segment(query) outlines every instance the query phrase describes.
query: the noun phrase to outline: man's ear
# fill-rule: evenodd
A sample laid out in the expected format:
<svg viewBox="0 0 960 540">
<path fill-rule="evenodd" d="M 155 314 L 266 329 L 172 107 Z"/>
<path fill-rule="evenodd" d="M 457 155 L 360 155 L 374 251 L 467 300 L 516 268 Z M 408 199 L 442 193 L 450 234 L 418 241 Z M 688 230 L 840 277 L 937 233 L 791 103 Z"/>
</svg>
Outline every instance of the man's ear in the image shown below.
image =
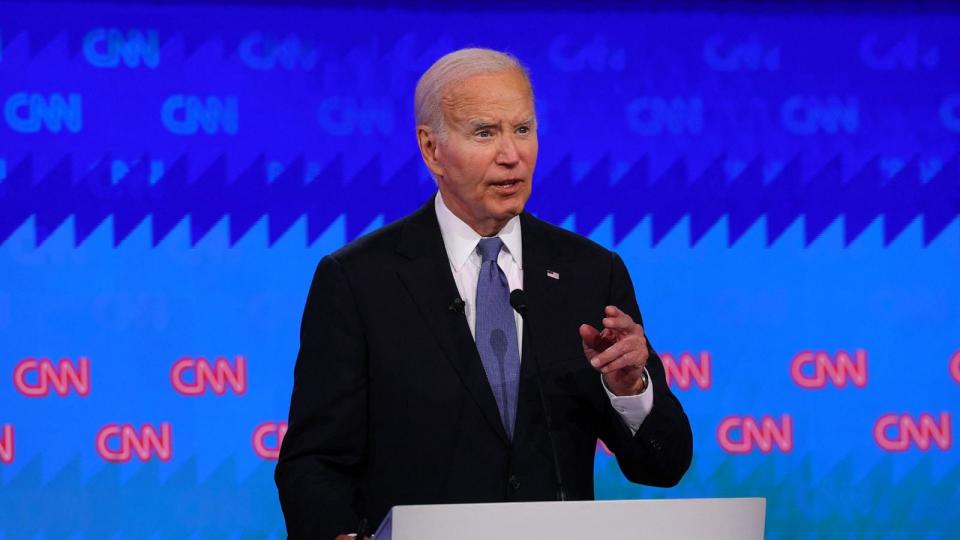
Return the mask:
<svg viewBox="0 0 960 540">
<path fill-rule="evenodd" d="M 428 125 L 422 124 L 417 126 L 417 135 L 418 143 L 422 158 L 428 169 L 430 170 L 434 177 L 438 178 L 443 176 L 443 167 L 441 166 L 438 154 L 438 145 L 439 139 L 438 134 Z"/>
</svg>

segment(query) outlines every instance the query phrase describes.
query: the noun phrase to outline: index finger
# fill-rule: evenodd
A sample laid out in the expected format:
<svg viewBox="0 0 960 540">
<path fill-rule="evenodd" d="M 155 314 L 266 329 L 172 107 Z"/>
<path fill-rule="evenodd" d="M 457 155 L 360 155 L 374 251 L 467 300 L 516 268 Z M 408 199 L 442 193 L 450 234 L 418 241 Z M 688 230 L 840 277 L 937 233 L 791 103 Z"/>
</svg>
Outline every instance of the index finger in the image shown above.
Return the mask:
<svg viewBox="0 0 960 540">
<path fill-rule="evenodd" d="M 607 305 L 605 308 L 605 315 L 609 317 L 615 317 L 625 313 L 616 306 L 612 305 Z"/>
<path fill-rule="evenodd" d="M 628 330 L 632 329 L 634 322 L 632 317 L 613 306 L 607 306 L 605 311 L 607 315 L 602 321 L 604 327 L 616 330 L 628 331 Z"/>
</svg>

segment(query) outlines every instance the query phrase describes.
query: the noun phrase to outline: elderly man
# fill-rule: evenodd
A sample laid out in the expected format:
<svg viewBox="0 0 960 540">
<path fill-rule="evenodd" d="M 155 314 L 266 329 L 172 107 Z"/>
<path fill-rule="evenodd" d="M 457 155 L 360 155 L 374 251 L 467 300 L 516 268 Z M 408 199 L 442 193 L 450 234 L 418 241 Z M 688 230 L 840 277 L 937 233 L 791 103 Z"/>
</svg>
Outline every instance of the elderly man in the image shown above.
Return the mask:
<svg viewBox="0 0 960 540">
<path fill-rule="evenodd" d="M 588 240 L 541 221 L 523 211 L 531 192 L 538 145 L 532 86 L 523 67 L 511 55 L 484 49 L 460 49 L 441 58 L 419 79 L 415 99 L 418 144 L 425 163 L 440 191 L 418 211 L 323 258 L 316 270 L 304 311 L 289 422 L 275 475 L 289 535 L 293 538 L 330 538 L 355 530 L 362 519 L 375 526 L 393 505 L 593 498 L 593 462 L 598 437 L 614 452 L 625 476 L 632 481 L 657 486 L 675 486 L 690 465 L 693 439 L 686 415 L 667 385 L 662 364 L 646 339 L 629 274 L 618 256 Z"/>
</svg>

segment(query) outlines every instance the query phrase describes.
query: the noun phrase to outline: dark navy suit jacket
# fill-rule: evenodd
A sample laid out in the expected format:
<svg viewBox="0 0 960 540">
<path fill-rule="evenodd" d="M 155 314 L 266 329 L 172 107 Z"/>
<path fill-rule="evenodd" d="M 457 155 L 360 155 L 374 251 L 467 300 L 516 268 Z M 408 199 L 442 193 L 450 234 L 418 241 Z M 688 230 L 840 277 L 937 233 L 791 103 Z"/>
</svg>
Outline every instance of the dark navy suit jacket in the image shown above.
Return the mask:
<svg viewBox="0 0 960 540">
<path fill-rule="evenodd" d="M 552 423 L 565 491 L 569 499 L 593 499 L 593 461 L 598 437 L 615 453 L 622 472 L 630 481 L 657 486 L 674 486 L 688 469 L 692 455 L 692 436 L 687 416 L 668 386 L 661 362 L 651 347 L 647 366 L 653 385 L 655 406 L 634 435 L 612 407 L 597 373 L 585 359 L 577 327 L 584 322 L 599 327 L 605 305 L 616 305 L 639 322 L 641 317 L 627 270 L 619 256 L 588 240 L 523 213 L 521 217 L 524 286 L 530 307 L 525 322 L 516 426 L 512 439 L 507 438 L 466 318 L 451 305 L 458 295 L 431 200 L 416 212 L 324 257 L 317 267 L 304 310 L 289 420 L 275 476 L 289 537 L 332 540 L 336 534 L 355 531 L 362 517 L 375 527 L 393 505 L 554 500 L 557 481 L 537 383 L 538 367 Z"/>
</svg>

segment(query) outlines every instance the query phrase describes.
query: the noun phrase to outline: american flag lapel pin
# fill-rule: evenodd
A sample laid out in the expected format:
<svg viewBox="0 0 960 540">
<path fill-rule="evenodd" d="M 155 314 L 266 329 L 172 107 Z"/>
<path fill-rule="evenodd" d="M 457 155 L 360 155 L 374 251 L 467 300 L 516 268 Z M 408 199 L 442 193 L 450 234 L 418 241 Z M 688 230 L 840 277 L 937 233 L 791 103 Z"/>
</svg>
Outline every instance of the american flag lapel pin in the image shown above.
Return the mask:
<svg viewBox="0 0 960 540">
<path fill-rule="evenodd" d="M 560 279 L 560 276 L 558 272 L 550 270 L 547 270 L 546 273 L 547 277 L 558 280 Z"/>
</svg>

